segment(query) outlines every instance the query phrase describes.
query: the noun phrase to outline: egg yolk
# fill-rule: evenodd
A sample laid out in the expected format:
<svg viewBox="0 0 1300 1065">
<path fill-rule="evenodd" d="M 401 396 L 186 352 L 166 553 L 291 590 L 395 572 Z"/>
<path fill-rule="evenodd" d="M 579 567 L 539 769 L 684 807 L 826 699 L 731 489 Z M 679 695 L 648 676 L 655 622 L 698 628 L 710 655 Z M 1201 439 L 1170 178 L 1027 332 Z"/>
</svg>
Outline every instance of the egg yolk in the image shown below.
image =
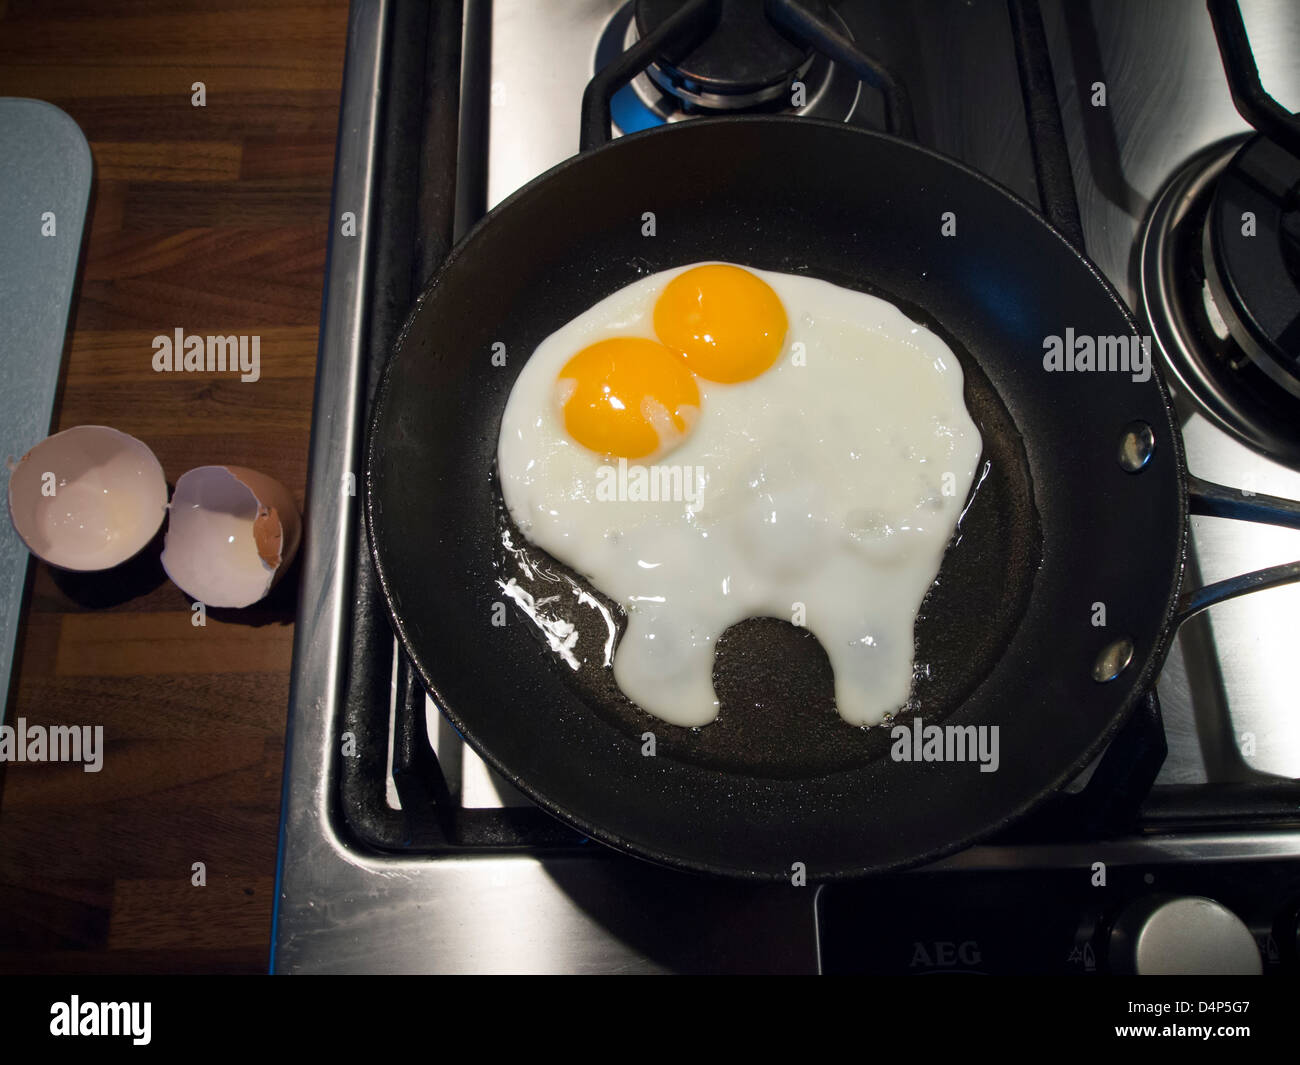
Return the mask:
<svg viewBox="0 0 1300 1065">
<path fill-rule="evenodd" d="M 769 285 L 751 272 L 736 266 L 717 264 L 697 267 L 676 276 L 666 287 L 654 307 L 654 328 L 661 342 L 682 355 L 692 371 L 713 382 L 735 383 L 756 377 L 774 365 L 782 350 L 788 324 L 787 314 L 777 294 Z"/>
<path fill-rule="evenodd" d="M 664 452 L 686 437 L 699 413 L 700 397 L 695 378 L 682 360 L 665 346 L 647 338 L 622 337 L 600 341 L 579 351 L 566 363 L 557 378 L 557 392 L 562 408 L 565 427 L 571 437 L 590 450 L 609 457 L 636 459 Z"/>
</svg>

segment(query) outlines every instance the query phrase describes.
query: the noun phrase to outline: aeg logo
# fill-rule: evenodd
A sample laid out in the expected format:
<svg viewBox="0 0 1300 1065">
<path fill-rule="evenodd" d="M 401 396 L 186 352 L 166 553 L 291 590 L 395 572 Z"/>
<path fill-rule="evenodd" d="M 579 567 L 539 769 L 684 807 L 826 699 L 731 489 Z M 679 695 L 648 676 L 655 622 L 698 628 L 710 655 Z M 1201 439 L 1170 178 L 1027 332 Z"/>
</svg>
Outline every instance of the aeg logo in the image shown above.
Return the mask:
<svg viewBox="0 0 1300 1065">
<path fill-rule="evenodd" d="M 982 957 L 977 941 L 968 940 L 958 943 L 954 941 L 914 942 L 912 956 L 908 967 L 935 968 L 951 968 L 959 966 L 973 967 L 981 963 Z"/>
</svg>

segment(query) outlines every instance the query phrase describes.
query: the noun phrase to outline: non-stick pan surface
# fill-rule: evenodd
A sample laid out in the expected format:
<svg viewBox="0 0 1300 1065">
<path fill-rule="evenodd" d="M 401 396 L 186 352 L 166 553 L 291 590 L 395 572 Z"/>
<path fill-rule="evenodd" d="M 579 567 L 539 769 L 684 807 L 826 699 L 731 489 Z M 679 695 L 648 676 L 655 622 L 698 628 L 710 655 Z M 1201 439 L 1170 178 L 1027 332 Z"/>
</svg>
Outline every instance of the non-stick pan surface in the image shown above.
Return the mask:
<svg viewBox="0 0 1300 1065">
<path fill-rule="evenodd" d="M 1045 337 L 1135 335 L 1135 326 L 1119 299 L 1094 268 L 1019 199 L 970 170 L 910 143 L 834 124 L 770 117 L 699 121 L 629 136 L 552 169 L 490 213 L 457 249 L 416 306 L 391 357 L 377 397 L 367 452 L 367 514 L 374 557 L 400 639 L 434 698 L 470 744 L 509 780 L 553 813 L 606 843 L 680 868 L 787 879 L 798 861 L 813 879 L 852 875 L 915 863 L 951 851 L 999 828 L 1077 774 L 1115 731 L 1164 658 L 1182 567 L 1187 512 L 1181 446 L 1158 370 L 1143 382 L 1121 372 L 1048 372 L 1042 367 Z M 894 723 L 998 726 L 998 768 L 982 773 L 979 761 L 894 761 L 888 728 L 854 729 L 834 714 L 830 671 L 814 637 L 783 622 L 762 618 L 735 626 L 721 641 L 714 673 L 723 708 L 719 721 L 698 731 L 676 729 L 623 700 L 596 654 L 576 674 L 561 664 L 501 589 L 510 575 L 494 461 L 502 411 L 519 370 L 541 339 L 601 299 L 644 274 L 699 260 L 720 260 L 815 277 L 887 297 L 946 338 L 964 363 L 967 404 L 981 431 L 987 469 L 916 628 L 919 674 L 912 703 Z M 1135 419 L 1155 430 L 1156 455 L 1141 473 L 1126 473 L 1117 460 L 1121 433 Z M 1091 678 L 1098 651 L 1123 636 L 1135 644 L 1132 665 L 1109 684 Z M 656 754 L 644 756 L 644 732 L 656 733 Z M 655 235 L 642 235 L 646 211 L 655 214 Z"/>
</svg>

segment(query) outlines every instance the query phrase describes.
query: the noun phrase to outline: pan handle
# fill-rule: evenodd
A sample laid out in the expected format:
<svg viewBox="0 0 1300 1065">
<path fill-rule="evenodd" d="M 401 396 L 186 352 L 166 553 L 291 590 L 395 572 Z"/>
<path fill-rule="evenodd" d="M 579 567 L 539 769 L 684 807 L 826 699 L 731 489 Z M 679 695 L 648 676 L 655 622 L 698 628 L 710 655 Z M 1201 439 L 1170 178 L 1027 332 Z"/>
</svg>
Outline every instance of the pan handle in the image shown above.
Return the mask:
<svg viewBox="0 0 1300 1065">
<path fill-rule="evenodd" d="M 1300 502 L 1219 485 L 1189 474 L 1187 479 L 1189 510 L 1191 514 L 1228 518 L 1300 529 Z M 1183 593 L 1177 604 L 1174 622 L 1176 627 L 1202 611 L 1218 603 L 1259 590 L 1300 581 L 1300 560 L 1292 563 L 1265 568 L 1220 581 Z"/>
</svg>

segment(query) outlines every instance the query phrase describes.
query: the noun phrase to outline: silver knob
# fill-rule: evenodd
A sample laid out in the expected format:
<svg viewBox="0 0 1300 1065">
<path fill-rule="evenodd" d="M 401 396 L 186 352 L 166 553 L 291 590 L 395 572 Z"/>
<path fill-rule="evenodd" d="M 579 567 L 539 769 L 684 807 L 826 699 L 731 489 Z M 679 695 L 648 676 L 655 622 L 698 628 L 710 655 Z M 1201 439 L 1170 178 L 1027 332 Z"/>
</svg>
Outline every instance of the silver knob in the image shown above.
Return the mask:
<svg viewBox="0 0 1300 1065">
<path fill-rule="evenodd" d="M 1121 915 L 1112 929 L 1109 948 L 1110 965 L 1114 971 L 1142 975 L 1175 974 L 1216 975 L 1222 974 L 1261 975 L 1263 967 L 1258 947 L 1252 934 L 1244 923 L 1228 909 L 1210 898 L 1157 895 L 1132 903 Z"/>
</svg>

